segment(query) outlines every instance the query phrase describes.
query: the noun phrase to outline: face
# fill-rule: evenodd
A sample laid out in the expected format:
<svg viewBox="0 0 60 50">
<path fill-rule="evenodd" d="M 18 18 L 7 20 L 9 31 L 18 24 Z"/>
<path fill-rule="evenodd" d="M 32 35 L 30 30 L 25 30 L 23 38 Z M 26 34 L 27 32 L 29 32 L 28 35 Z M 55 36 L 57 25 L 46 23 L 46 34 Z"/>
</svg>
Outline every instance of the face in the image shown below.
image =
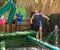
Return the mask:
<svg viewBox="0 0 60 50">
<path fill-rule="evenodd" d="M 39 11 L 37 10 L 35 10 L 35 13 L 39 13 Z"/>
<path fill-rule="evenodd" d="M 35 13 L 38 13 L 37 9 L 36 11 L 35 9 Z"/>
</svg>

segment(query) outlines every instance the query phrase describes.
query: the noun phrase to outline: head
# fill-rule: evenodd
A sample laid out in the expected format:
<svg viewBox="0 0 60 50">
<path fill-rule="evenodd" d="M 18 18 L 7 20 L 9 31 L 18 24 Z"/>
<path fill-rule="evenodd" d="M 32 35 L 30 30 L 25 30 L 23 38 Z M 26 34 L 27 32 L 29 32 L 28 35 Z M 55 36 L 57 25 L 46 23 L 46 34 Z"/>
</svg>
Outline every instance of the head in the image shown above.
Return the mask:
<svg viewBox="0 0 60 50">
<path fill-rule="evenodd" d="M 20 11 L 18 11 L 18 14 L 20 14 Z"/>
<path fill-rule="evenodd" d="M 35 13 L 39 13 L 40 11 L 37 7 L 35 10 Z"/>
<path fill-rule="evenodd" d="M 39 9 L 36 8 L 35 11 L 35 13 L 39 13 Z"/>
</svg>

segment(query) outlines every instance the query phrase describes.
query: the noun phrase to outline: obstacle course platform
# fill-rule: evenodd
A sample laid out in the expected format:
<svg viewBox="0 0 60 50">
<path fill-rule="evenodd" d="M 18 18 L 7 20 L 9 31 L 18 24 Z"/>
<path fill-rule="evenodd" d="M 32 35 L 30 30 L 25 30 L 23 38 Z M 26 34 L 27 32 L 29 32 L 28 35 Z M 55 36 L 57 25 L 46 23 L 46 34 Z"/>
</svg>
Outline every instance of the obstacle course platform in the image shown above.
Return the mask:
<svg viewBox="0 0 60 50">
<path fill-rule="evenodd" d="M 23 31 L 10 33 L 2 33 L 4 34 L 0 33 L 0 41 L 4 41 L 6 45 L 6 47 L 32 47 L 36 46 L 36 44 L 29 40 L 28 41 L 27 35 L 35 36 L 35 31 L 31 30 L 27 30 L 29 31 Z"/>
</svg>

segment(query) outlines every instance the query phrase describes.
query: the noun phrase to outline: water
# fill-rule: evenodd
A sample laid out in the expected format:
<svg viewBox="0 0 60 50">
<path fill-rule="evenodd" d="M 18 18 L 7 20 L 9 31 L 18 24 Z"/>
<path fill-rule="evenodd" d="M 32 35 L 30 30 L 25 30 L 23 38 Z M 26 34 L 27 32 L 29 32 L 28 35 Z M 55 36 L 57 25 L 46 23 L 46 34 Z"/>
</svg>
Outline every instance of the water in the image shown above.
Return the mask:
<svg viewBox="0 0 60 50">
<path fill-rule="evenodd" d="M 7 48 L 7 50 L 44 50 L 46 49 L 42 49 L 39 47 L 24 47 L 22 48 Z"/>
</svg>

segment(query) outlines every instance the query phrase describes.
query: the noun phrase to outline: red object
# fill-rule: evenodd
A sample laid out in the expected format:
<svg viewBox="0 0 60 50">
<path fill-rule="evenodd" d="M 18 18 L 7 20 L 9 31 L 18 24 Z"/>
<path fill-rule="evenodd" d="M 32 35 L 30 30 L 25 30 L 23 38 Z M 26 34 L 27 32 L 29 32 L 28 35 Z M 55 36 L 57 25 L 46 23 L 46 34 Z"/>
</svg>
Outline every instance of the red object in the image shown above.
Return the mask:
<svg viewBox="0 0 60 50">
<path fill-rule="evenodd" d="M 15 24 L 16 23 L 16 19 L 13 19 L 12 23 Z"/>
<path fill-rule="evenodd" d="M 0 24 L 3 24 L 1 25 L 5 24 L 5 21 L 3 19 L 0 19 Z"/>
</svg>

